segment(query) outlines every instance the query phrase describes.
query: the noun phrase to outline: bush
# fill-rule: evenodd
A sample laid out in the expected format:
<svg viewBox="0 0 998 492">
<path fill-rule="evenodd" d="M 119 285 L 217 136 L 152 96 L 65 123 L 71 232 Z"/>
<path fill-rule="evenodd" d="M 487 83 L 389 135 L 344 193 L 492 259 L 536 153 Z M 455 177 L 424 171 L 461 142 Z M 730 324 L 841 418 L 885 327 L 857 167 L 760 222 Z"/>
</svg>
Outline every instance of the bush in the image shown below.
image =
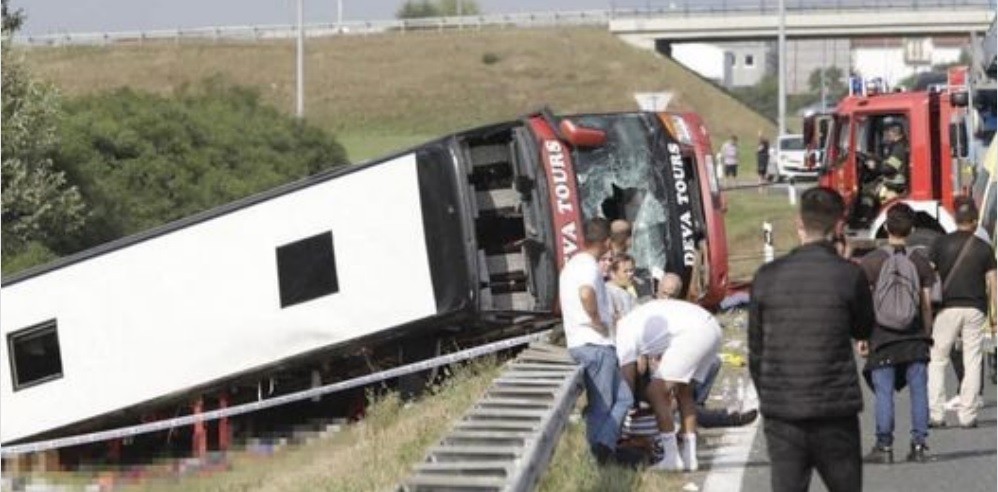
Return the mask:
<svg viewBox="0 0 998 492">
<path fill-rule="evenodd" d="M 344 150 L 329 134 L 262 104 L 256 91 L 210 80 L 198 86 L 180 89 L 172 98 L 124 89 L 80 98 L 65 105 L 67 115 L 60 128 L 60 146 L 54 162 L 79 189 L 89 210 L 88 225 L 79 232 L 62 238 L 50 247 L 61 255 L 131 234 L 241 198 L 346 162 Z"/>
<path fill-rule="evenodd" d="M 482 63 L 487 65 L 491 65 L 497 63 L 501 58 L 496 54 L 491 52 L 487 52 L 482 55 Z"/>
</svg>

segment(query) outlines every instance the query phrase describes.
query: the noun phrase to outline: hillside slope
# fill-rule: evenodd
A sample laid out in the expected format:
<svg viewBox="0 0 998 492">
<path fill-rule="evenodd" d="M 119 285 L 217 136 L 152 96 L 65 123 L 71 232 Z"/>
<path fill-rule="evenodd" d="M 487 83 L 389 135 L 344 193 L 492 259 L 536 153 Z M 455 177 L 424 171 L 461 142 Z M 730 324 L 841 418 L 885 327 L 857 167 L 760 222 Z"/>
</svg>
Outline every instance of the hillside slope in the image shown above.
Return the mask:
<svg viewBox="0 0 998 492">
<path fill-rule="evenodd" d="M 772 134 L 773 124 L 672 61 L 632 47 L 598 28 L 407 33 L 307 40 L 306 49 L 306 114 L 311 121 L 340 135 L 355 160 L 386 151 L 391 147 L 459 129 L 513 117 L 546 104 L 560 113 L 635 109 L 634 92 L 669 90 L 677 93 L 672 108 L 697 110 L 706 118 L 718 146 L 722 136 L 735 133 L 750 143 L 760 129 Z M 286 41 L 248 43 L 154 43 L 104 47 L 28 48 L 23 54 L 35 72 L 71 95 L 124 86 L 163 93 L 217 75 L 236 83 L 258 87 L 270 103 L 291 113 L 294 99 L 294 44 Z"/>
</svg>

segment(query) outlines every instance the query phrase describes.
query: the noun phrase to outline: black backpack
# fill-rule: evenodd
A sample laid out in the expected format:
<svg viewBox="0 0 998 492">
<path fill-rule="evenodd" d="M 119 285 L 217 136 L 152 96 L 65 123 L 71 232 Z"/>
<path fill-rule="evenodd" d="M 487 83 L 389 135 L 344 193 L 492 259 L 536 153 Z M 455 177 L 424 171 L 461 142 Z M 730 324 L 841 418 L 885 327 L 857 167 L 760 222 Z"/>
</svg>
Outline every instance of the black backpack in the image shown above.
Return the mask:
<svg viewBox="0 0 998 492">
<path fill-rule="evenodd" d="M 904 331 L 910 328 L 920 310 L 920 294 L 921 286 L 917 269 L 910 257 L 912 250 L 908 249 L 905 253 L 895 252 L 893 246 L 888 246 L 883 249 L 888 253 L 888 257 L 882 265 L 879 276 L 873 290 L 874 308 L 878 325 L 886 329 L 896 331 Z"/>
</svg>

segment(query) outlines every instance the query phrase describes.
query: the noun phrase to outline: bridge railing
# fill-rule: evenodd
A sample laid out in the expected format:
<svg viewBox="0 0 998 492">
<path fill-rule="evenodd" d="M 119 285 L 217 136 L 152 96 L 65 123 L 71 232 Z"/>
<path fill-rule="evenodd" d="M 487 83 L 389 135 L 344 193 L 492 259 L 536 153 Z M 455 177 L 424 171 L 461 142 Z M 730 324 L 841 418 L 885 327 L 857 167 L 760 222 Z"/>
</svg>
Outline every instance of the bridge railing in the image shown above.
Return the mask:
<svg viewBox="0 0 998 492">
<path fill-rule="evenodd" d="M 584 26 L 607 27 L 611 19 L 641 17 L 764 14 L 776 13 L 778 0 L 724 0 L 705 2 L 701 0 L 657 1 L 631 5 L 611 2 L 611 9 L 535 12 L 363 21 L 346 21 L 339 23 L 311 23 L 304 26 L 306 36 L 311 37 L 440 31 L 542 27 L 567 27 Z M 20 45 L 39 46 L 129 44 L 141 44 L 147 42 L 226 41 L 239 42 L 294 38 L 298 33 L 295 24 L 274 24 L 269 25 L 227 26 L 105 32 L 20 34 L 13 38 L 13 42 Z M 785 0 L 786 11 L 790 13 L 864 10 L 874 12 L 943 9 L 965 10 L 970 9 L 995 9 L 996 0 Z"/>
<path fill-rule="evenodd" d="M 700 0 L 670 0 L 629 4 L 617 2 L 611 9 L 611 15 L 615 18 L 661 16 L 740 15 L 747 14 L 778 14 L 779 0 L 718 0 L 707 2 Z M 996 0 L 783 0 L 786 13 L 827 12 L 854 11 L 859 10 L 876 12 L 951 9 L 961 10 L 972 9 L 986 9 L 995 10 Z"/>
<path fill-rule="evenodd" d="M 488 28 L 572 27 L 579 26 L 607 27 L 610 19 L 610 10 L 581 10 L 577 11 L 558 11 L 403 19 L 363 21 L 346 21 L 339 23 L 311 23 L 304 26 L 306 37 L 319 37 L 345 35 L 365 35 L 387 33 L 404 34 L 408 32 L 470 30 Z M 76 33 L 23 34 L 13 37 L 15 44 L 38 46 L 80 45 L 97 45 L 117 43 L 141 43 L 149 41 L 178 43 L 191 40 L 202 41 L 251 41 L 294 38 L 297 34 L 297 27 L 293 24 L 225 26 L 134 31 Z"/>
</svg>

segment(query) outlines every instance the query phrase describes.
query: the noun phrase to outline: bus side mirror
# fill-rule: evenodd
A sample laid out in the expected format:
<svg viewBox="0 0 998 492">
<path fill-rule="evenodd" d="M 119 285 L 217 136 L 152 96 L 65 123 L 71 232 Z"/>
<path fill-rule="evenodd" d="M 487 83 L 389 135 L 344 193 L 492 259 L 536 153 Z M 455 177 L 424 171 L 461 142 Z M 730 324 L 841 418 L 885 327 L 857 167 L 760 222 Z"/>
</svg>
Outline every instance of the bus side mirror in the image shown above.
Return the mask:
<svg viewBox="0 0 998 492">
<path fill-rule="evenodd" d="M 968 145 L 968 137 L 965 125 L 958 123 L 949 123 L 949 130 L 951 153 L 951 157 L 959 157 L 963 158 L 969 156 Z"/>
<path fill-rule="evenodd" d="M 569 119 L 563 119 L 560 124 L 559 128 L 562 134 L 571 146 L 578 148 L 593 148 L 602 146 L 606 140 L 606 133 L 598 129 L 583 127 L 577 125 Z"/>
</svg>

